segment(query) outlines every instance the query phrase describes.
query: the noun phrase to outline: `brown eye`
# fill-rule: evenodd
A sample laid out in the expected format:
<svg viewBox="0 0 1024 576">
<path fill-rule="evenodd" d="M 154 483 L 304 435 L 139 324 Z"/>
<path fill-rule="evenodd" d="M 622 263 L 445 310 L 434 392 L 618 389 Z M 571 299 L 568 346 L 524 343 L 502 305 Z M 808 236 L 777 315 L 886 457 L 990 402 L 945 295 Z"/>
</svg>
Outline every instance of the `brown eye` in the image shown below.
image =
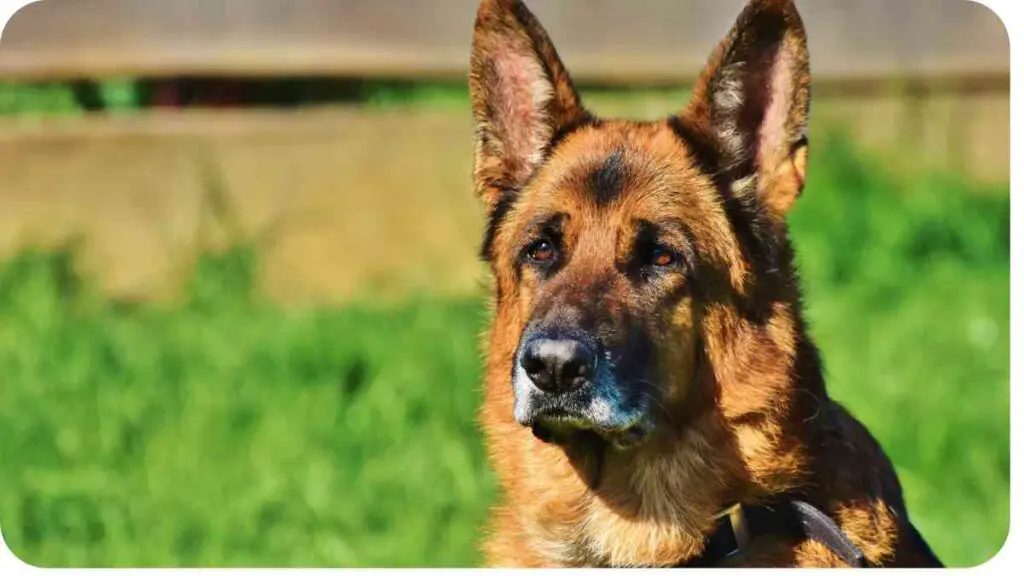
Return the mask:
<svg viewBox="0 0 1024 576">
<path fill-rule="evenodd" d="M 651 265 L 658 267 L 667 267 L 674 263 L 675 258 L 672 252 L 662 247 L 653 247 L 650 257 Z"/>
<path fill-rule="evenodd" d="M 553 244 L 547 240 L 540 240 L 530 247 L 528 254 L 529 258 L 533 261 L 538 262 L 547 262 L 552 260 L 555 256 L 555 250 Z"/>
</svg>

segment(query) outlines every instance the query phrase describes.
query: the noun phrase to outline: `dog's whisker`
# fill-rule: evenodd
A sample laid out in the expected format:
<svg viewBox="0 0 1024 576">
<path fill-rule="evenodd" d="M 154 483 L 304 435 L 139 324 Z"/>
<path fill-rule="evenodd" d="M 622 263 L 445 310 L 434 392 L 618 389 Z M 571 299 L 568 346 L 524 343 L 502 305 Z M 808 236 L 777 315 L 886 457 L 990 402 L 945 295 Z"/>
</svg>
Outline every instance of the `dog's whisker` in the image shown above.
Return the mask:
<svg viewBox="0 0 1024 576">
<path fill-rule="evenodd" d="M 667 418 L 671 419 L 673 415 L 669 409 L 659 398 L 655 391 L 657 387 L 655 383 L 645 379 L 638 379 L 637 382 L 647 386 L 641 392 L 643 398 L 653 403 L 654 407 L 655 407 L 662 411 Z"/>
</svg>

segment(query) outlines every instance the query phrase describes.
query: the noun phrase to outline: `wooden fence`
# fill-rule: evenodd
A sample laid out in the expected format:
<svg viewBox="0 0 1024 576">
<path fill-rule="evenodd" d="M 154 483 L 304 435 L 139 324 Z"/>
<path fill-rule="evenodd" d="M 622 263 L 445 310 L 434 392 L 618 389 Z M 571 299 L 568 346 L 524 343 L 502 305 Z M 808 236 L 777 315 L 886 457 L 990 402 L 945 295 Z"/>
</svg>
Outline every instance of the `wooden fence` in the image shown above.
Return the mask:
<svg viewBox="0 0 1024 576">
<path fill-rule="evenodd" d="M 371 2 L 364 0 L 46 0 L 28 6 L 12 18 L 0 44 L 0 77 L 37 79 L 111 75 L 144 76 L 185 74 L 287 76 L 299 74 L 412 77 L 454 77 L 464 73 L 477 0 L 403 0 L 395 2 Z M 803 0 L 799 4 L 807 25 L 816 76 L 822 80 L 874 79 L 899 77 L 978 78 L 1006 75 L 1009 69 L 1008 39 L 1000 21 L 986 7 L 966 0 Z M 744 0 L 536 0 L 528 2 L 550 31 L 567 62 L 581 80 L 616 83 L 687 82 L 741 9 Z"/>
<path fill-rule="evenodd" d="M 265 243 L 267 286 L 276 297 L 294 302 L 333 301 L 363 294 L 399 293 L 418 288 L 455 293 L 476 290 L 481 271 L 475 257 L 481 222 L 470 188 L 471 130 L 468 111 L 375 111 L 340 108 L 328 110 L 191 112 L 42 119 L 0 118 L 0 259 L 29 244 L 51 245 L 78 234 L 86 239 L 83 266 L 110 292 L 124 296 L 170 295 L 197 249 L 224 241 L 223 230 L 204 205 L 211 165 L 237 209 L 238 225 Z M 463 78 L 476 0 L 403 0 L 399 2 L 338 0 L 46 0 L 26 7 L 9 24 L 0 43 L 0 79 L 16 81 L 61 80 L 115 76 L 165 78 L 188 76 L 235 77 Z M 938 165 L 960 169 L 981 180 L 1008 181 L 1009 166 L 1008 40 L 1000 22 L 984 6 L 963 0 L 797 0 L 809 29 L 815 84 L 814 125 L 843 124 L 864 144 L 885 152 L 908 170 Z M 527 0 L 549 30 L 578 81 L 603 84 L 687 84 L 742 6 L 742 0 Z M 667 113 L 682 104 L 680 95 L 655 95 L 625 101 L 596 99 L 596 111 L 640 117 Z"/>
</svg>

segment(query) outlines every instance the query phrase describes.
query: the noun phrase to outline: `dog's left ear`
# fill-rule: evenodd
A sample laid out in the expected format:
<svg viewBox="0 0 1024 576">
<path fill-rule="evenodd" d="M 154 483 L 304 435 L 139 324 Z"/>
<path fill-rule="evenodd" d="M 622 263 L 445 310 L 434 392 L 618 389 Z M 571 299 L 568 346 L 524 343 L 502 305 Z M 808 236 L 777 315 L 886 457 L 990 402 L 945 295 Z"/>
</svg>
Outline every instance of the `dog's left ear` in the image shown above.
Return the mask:
<svg viewBox="0 0 1024 576">
<path fill-rule="evenodd" d="M 711 56 L 695 87 L 693 99 L 684 115 L 699 125 L 714 142 L 718 153 L 716 170 L 727 179 L 734 195 L 757 194 L 761 205 L 772 215 L 782 220 L 804 188 L 807 152 L 807 129 L 810 101 L 810 76 L 806 35 L 801 18 L 792 0 L 751 0 L 739 17 L 733 28 Z"/>
</svg>

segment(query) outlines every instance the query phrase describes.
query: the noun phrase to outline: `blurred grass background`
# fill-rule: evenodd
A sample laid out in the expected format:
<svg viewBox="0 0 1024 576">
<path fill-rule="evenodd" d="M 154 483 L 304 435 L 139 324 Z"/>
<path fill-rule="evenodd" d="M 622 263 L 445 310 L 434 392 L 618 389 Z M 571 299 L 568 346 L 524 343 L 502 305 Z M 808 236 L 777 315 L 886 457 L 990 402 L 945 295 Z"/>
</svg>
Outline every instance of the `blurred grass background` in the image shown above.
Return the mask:
<svg viewBox="0 0 1024 576">
<path fill-rule="evenodd" d="M 474 423 L 480 384 L 479 335 L 486 321 L 483 297 L 447 298 L 424 292 L 396 303 L 365 299 L 341 306 L 282 306 L 260 290 L 260 251 L 245 243 L 199 257 L 179 301 L 130 303 L 103 294 L 76 262 L 76 248 L 26 251 L 0 264 L 0 527 L 7 544 L 27 563 L 50 566 L 470 566 L 480 559 L 475 546 L 495 489 Z M 978 185 L 955 173 L 888 171 L 889 159 L 858 148 L 838 130 L 814 139 L 808 188 L 791 219 L 813 335 L 823 351 L 831 391 L 876 433 L 899 469 L 913 519 L 943 560 L 956 567 L 980 564 L 995 554 L 1007 536 L 1009 489 L 1009 186 Z M 464 108 L 464 93 L 450 87 L 381 87 L 362 92 L 362 106 Z M 77 110 L 61 87 L 36 86 L 42 98 L 9 85 L 0 90 L 0 110 L 12 114 Z M 665 93 L 590 92 L 586 99 L 612 109 L 623 100 L 660 102 Z M 109 89 L 130 113 L 134 100 L 121 83 Z M 378 251 L 402 250 L 378 237 Z"/>
</svg>

